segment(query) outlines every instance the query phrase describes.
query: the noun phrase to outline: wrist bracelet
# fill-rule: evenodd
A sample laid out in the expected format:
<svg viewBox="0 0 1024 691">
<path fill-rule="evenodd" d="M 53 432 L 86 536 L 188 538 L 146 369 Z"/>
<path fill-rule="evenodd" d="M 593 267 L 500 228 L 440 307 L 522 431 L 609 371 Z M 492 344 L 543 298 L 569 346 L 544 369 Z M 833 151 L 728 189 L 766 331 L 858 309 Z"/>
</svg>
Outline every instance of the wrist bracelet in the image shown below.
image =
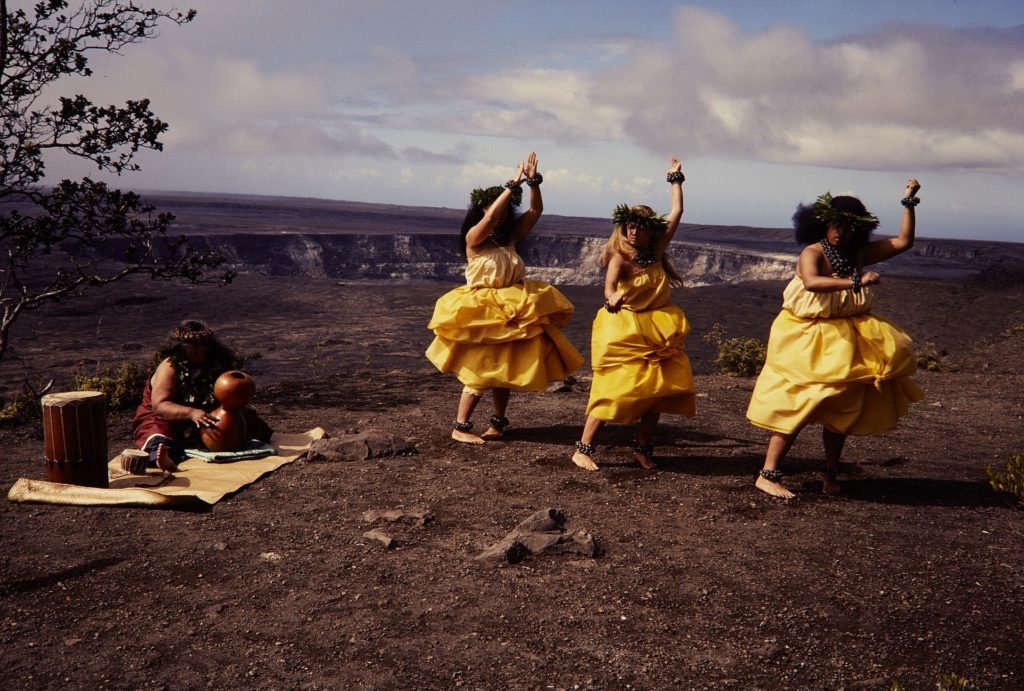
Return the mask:
<svg viewBox="0 0 1024 691">
<path fill-rule="evenodd" d="M 861 277 L 859 273 L 855 271 L 851 277 L 851 288 L 854 293 L 859 294 L 861 290 Z"/>
<path fill-rule="evenodd" d="M 921 199 L 915 196 L 905 197 L 901 200 L 900 204 L 906 208 L 910 208 L 914 207 L 920 203 Z"/>
<path fill-rule="evenodd" d="M 681 170 L 679 171 L 672 171 L 666 175 L 666 181 L 670 183 L 681 183 L 685 181 L 685 176 Z"/>
<path fill-rule="evenodd" d="M 543 177 L 538 171 L 533 177 L 529 177 L 525 180 L 528 186 L 532 187 L 536 187 L 540 185 L 543 181 Z"/>
<path fill-rule="evenodd" d="M 517 182 L 511 179 L 504 184 L 504 188 L 511 190 L 514 192 L 517 190 L 521 192 L 521 183 Z"/>
</svg>

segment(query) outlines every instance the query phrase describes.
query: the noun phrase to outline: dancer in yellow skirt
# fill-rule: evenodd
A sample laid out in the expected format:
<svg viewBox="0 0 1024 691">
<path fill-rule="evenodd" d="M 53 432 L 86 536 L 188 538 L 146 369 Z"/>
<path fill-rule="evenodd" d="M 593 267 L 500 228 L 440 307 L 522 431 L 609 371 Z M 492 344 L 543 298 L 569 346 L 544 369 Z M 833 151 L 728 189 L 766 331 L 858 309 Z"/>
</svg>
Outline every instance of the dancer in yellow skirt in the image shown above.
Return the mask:
<svg viewBox="0 0 1024 691">
<path fill-rule="evenodd" d="M 924 398 L 921 390 L 910 378 L 917 368 L 910 338 L 892 323 L 871 313 L 873 295 L 870 286 L 879 282 L 879 275 L 862 267 L 881 262 L 911 248 L 914 243 L 919 182 L 908 180 L 901 203 L 904 208 L 898 237 L 872 241 L 868 238 L 879 222 L 856 197 L 823 195 L 811 206 L 800 205 L 793 217 L 797 240 L 806 246 L 799 256 L 795 275 L 784 291 L 783 308 L 771 327 L 766 364 L 757 380 L 746 415 L 753 424 L 771 431 L 764 466 L 754 484 L 768 494 L 788 499 L 794 496 L 782 483 L 782 462 L 800 430 L 808 424 L 821 423 L 826 466 L 823 493 L 834 494 L 840 491 L 836 476 L 847 435 L 873 435 L 892 430 L 911 403 Z"/>
<path fill-rule="evenodd" d="M 666 174 L 671 187 L 671 211 L 666 218 L 658 217 L 650 207 L 620 205 L 614 212 L 612 234 L 602 253 L 601 261 L 607 268 L 604 290 L 606 301 L 594 320 L 592 334 L 592 363 L 594 375 L 587 411 L 588 418 L 572 459 L 576 465 L 587 470 L 596 470 L 594 439 L 605 422 L 629 424 L 640 420 L 633 453 L 642 468 L 654 469 L 652 438 L 662 412 L 690 416 L 695 415 L 695 393 L 690 363 L 684 349 L 684 342 L 690 328 L 684 312 L 670 302 L 670 282 L 680 286 L 682 282 L 664 254 L 677 229 L 683 212 L 683 175 L 680 162 L 674 157 Z"/>
<path fill-rule="evenodd" d="M 531 231 L 544 209 L 540 188 L 543 178 L 537 170 L 537 155 L 532 151 L 525 163 L 520 162 L 515 176 L 502 187 L 476 188 L 471 195 L 472 204 L 463 223 L 461 245 L 467 258 L 466 285 L 449 292 L 438 299 L 429 327 L 436 335 L 425 355 L 443 373 L 454 373 L 464 385 L 451 437 L 458 442 L 476 444 L 501 437 L 510 422 L 505 416 L 511 389 L 541 391 L 551 382 L 563 380 L 583 363 L 583 358 L 559 330 L 572 316 L 574 307 L 560 291 L 545 283 L 524 278 L 525 265 L 514 247 Z M 485 390 L 491 389 L 495 407 L 486 432 L 482 437 L 472 433 L 471 417 Z M 530 208 L 517 218 L 511 209 L 521 202 L 523 180 L 530 188 Z"/>
</svg>

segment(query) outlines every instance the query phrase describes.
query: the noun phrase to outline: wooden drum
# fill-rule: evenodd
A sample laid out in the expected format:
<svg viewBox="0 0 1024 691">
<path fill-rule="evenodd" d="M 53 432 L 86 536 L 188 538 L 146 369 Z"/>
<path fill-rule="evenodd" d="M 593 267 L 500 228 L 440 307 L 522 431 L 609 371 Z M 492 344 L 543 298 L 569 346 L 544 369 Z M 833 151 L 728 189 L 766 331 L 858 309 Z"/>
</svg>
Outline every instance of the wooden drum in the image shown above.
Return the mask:
<svg viewBox="0 0 1024 691">
<path fill-rule="evenodd" d="M 107 488 L 108 482 L 106 418 L 107 414 L 106 395 L 97 391 L 75 391 L 45 395 L 42 399 L 44 445 L 49 481 L 68 484 Z"/>
</svg>

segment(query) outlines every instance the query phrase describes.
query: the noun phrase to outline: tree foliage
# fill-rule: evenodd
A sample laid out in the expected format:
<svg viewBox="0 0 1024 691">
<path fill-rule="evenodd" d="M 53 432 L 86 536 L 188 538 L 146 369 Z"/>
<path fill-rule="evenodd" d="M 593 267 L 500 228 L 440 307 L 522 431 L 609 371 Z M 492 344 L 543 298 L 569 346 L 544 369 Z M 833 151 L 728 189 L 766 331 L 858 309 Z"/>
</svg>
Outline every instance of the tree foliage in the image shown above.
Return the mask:
<svg viewBox="0 0 1024 691">
<path fill-rule="evenodd" d="M 7 0 L 0 0 L 0 113 L 3 122 L 0 149 L 0 359 L 7 350 L 11 325 L 25 312 L 92 286 L 99 286 L 137 274 L 199 282 L 214 281 L 229 282 L 234 274 L 217 271 L 225 259 L 217 253 L 198 249 L 184 236 L 168 234 L 173 215 L 158 212 L 134 193 L 119 191 L 88 177 L 45 185 L 45 156 L 67 155 L 92 162 L 100 172 L 119 174 L 139 169 L 135 156 L 143 149 L 162 150 L 161 136 L 169 126 L 151 113 L 149 99 L 129 100 L 122 105 L 97 105 L 81 94 L 48 100 L 56 81 L 70 75 L 90 77 L 89 56 L 101 53 L 119 54 L 125 47 L 157 37 L 160 23 L 187 24 L 196 16 L 194 11 L 144 9 L 131 2 L 116 0 L 86 0 L 73 9 L 66 0 L 41 0 L 30 10 L 8 10 Z M 103 261 L 97 249 L 117 248 L 121 262 Z"/>
</svg>

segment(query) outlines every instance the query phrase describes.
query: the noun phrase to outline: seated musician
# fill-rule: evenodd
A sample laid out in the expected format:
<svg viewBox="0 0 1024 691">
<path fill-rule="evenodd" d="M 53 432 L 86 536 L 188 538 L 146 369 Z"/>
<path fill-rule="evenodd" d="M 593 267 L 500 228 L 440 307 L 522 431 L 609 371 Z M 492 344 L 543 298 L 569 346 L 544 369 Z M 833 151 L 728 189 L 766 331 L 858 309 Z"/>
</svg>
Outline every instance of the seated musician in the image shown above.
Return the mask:
<svg viewBox="0 0 1024 691">
<path fill-rule="evenodd" d="M 220 342 L 203 322 L 196 320 L 185 320 L 172 330 L 168 343 L 157 354 L 159 365 L 146 384 L 141 402 L 132 421 L 133 438 L 139 448 L 149 453 L 151 465 L 173 472 L 177 470 L 177 464 L 185 459 L 185 448 L 201 448 L 200 429 L 216 427 L 217 419 L 210 414 L 219 406 L 213 391 L 217 378 L 226 371 L 236 369 L 240 363 L 234 353 Z M 243 412 L 249 437 L 269 442 L 273 430 L 252 411 L 246 408 Z"/>
</svg>

